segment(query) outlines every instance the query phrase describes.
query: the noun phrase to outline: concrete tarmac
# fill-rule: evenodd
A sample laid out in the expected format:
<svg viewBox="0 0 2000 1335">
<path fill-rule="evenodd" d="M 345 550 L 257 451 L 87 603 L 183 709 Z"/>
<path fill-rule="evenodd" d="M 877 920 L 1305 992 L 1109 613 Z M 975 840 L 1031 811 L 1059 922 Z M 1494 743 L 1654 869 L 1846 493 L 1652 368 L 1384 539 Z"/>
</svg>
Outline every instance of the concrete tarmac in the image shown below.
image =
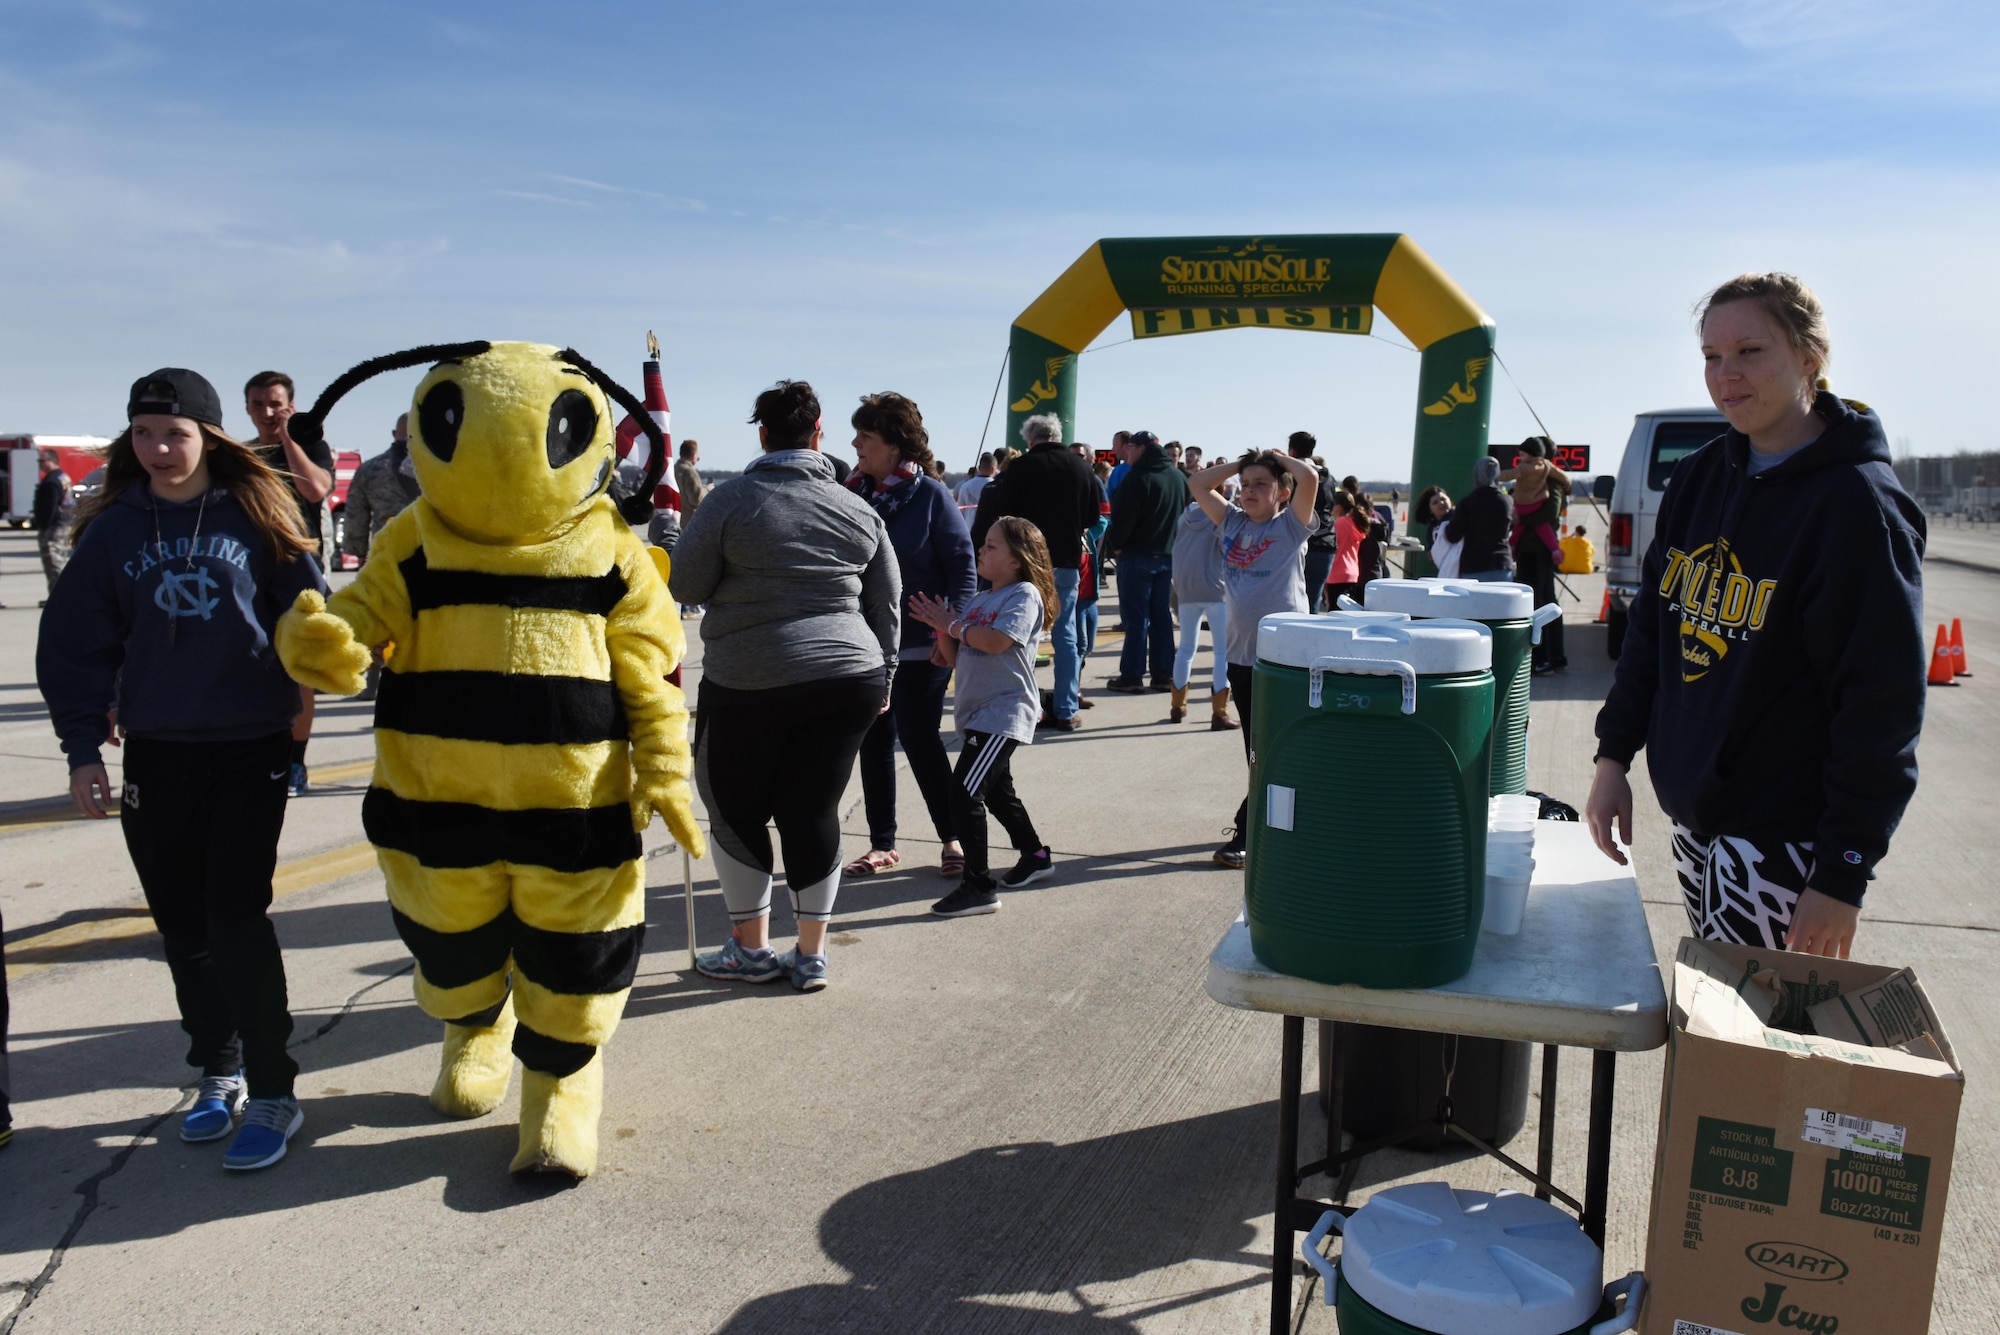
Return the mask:
<svg viewBox="0 0 2000 1335">
<path fill-rule="evenodd" d="M 1058 858 L 1058 874 L 984 919 L 933 920 L 938 846 L 906 771 L 900 787 L 902 868 L 843 886 L 825 993 L 720 985 L 688 971 L 678 850 L 652 829 L 648 952 L 609 1059 L 602 1170 L 568 1189 L 508 1177 L 516 1097 L 479 1122 L 442 1122 L 427 1105 L 441 1027 L 419 1012 L 358 817 L 371 749 L 368 706 L 322 698 L 312 756 L 316 789 L 288 813 L 273 917 L 286 950 L 306 1123 L 285 1163 L 260 1174 L 224 1174 L 218 1145 L 184 1146 L 175 1134 L 190 1082 L 167 974 L 117 830 L 65 816 L 66 771 L 32 682 L 39 577 L 30 536 L 4 532 L 0 547 L 0 910 L 5 913 L 17 1137 L 0 1158 L 0 1332 L 427 1330 L 1254 1332 L 1265 1329 L 1280 1021 L 1216 1006 L 1201 989 L 1206 956 L 1237 910 L 1242 880 L 1209 860 L 1246 782 L 1239 737 L 1166 721 L 1166 697 L 1106 695 L 1118 637 L 1105 634 L 1085 673 L 1093 708 L 1081 733 L 1039 740 L 1015 762 L 1018 788 Z M 1918 794 L 1864 911 L 1860 957 L 1918 966 L 1969 1071 L 1933 1330 L 1971 1334 L 1999 1325 L 2000 1202 L 1978 1189 L 2000 1151 L 1991 979 L 2000 975 L 2000 915 L 1987 888 L 2000 848 L 1993 752 L 2000 739 L 2000 576 L 1978 568 L 2000 544 L 1954 534 L 1953 561 L 1926 570 L 1930 619 L 1963 618 L 1975 677 L 1932 693 Z M 1580 805 L 1587 787 L 1593 715 L 1611 676 L 1594 615 L 1603 581 L 1582 578 L 1568 628 L 1571 671 L 1535 684 L 1531 785 Z M 1661 1065 L 1657 1052 L 1621 1060 L 1606 1271 L 1634 1269 L 1642 1258 Z M 1641 765 L 1636 864 L 1661 960 L 1687 928 Z M 1488 1190 L 1511 1184 L 1500 1166 L 1461 1155 L 1385 1152 L 1363 1163 L 1353 1192 L 1430 1177 Z M 1564 1053 L 1557 1179 L 1580 1189 L 1589 1063 Z M 697 938 L 712 947 L 728 929 L 711 871 L 696 863 Z M 1300 1328 L 1331 1333 L 1334 1316 L 1300 1280 Z M 850 857 L 867 845 L 856 782 L 843 800 Z M 1394 774 L 1357 770 L 1356 790 L 1394 788 Z M 1305 1152 L 1321 1151 L 1307 1094 Z"/>
</svg>

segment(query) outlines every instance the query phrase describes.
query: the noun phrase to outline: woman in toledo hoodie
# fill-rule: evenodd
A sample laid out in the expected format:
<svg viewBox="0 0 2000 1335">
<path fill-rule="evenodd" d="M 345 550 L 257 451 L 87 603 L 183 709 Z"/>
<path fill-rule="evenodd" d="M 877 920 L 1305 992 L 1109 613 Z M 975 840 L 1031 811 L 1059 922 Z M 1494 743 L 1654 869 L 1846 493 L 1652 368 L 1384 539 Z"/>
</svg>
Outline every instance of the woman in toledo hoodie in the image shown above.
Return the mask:
<svg viewBox="0 0 2000 1335">
<path fill-rule="evenodd" d="M 126 429 L 107 449 L 104 486 L 78 508 L 74 556 L 51 592 L 40 625 L 36 675 L 70 766 L 71 798 L 85 816 L 103 820 L 111 788 L 100 747 L 126 735 L 119 819 L 150 912 L 160 932 L 200 1087 L 180 1129 L 184 1142 L 235 1138 L 223 1156 L 226 1169 L 257 1169 L 278 1161 L 303 1120 L 292 1086 L 299 1067 L 285 1048 L 293 1027 L 279 943 L 267 913 L 292 768 L 290 732 L 301 698 L 271 644 L 275 622 L 305 588 L 326 592 L 290 490 L 250 448 L 221 433 L 221 401 L 208 381 L 190 370 L 166 367 L 133 384 Z"/>
<path fill-rule="evenodd" d="M 1916 787 L 1915 752 L 1925 699 L 1925 656 L 1920 624 L 1924 518 L 1894 477 L 1882 426 L 1871 409 L 1829 394 L 1821 375 L 1831 349 L 1820 305 L 1800 279 L 1773 273 L 1744 275 L 1716 289 L 1703 304 L 1700 327 L 1708 390 L 1730 429 L 1679 463 L 1665 492 L 1613 688 L 1597 720 L 1599 751 L 1585 817 L 1600 848 L 1622 864 L 1611 826 L 1630 843 L 1632 794 L 1625 774 L 1644 746 L 1654 789 L 1673 826 L 1673 852 L 1691 924 L 1701 938 L 1847 957 L 1865 888 Z"/>
</svg>

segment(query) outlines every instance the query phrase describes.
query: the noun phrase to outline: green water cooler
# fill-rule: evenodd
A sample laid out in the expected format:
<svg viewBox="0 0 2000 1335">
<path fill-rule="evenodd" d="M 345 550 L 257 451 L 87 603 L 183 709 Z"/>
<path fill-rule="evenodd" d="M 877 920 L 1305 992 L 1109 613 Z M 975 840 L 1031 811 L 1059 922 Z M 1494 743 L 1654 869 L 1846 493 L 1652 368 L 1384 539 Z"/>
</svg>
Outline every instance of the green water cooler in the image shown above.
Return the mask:
<svg viewBox="0 0 2000 1335">
<path fill-rule="evenodd" d="M 1492 631 L 1479 623 L 1364 612 L 1268 615 L 1259 623 L 1244 902 L 1253 950 L 1272 969 L 1317 981 L 1385 988 L 1434 987 L 1461 977 L 1470 967 L 1482 917 L 1494 679 Z"/>
<path fill-rule="evenodd" d="M 1477 621 L 1492 630 L 1492 670 L 1495 686 L 1490 792 L 1494 794 L 1519 794 L 1527 792 L 1527 755 L 1532 645 L 1539 642 L 1542 627 L 1562 614 L 1554 603 L 1535 610 L 1532 589 L 1524 584 L 1427 578 L 1415 580 L 1382 579 L 1369 582 L 1365 591 L 1367 610 L 1406 614 L 1415 619 L 1445 618 Z"/>
</svg>

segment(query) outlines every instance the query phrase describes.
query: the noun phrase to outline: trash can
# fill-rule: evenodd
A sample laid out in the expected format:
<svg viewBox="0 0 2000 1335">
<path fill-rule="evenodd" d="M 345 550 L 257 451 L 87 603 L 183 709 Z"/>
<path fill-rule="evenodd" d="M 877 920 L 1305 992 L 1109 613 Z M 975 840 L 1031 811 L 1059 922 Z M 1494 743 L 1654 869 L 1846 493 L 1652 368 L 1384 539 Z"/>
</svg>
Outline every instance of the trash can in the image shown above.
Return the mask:
<svg viewBox="0 0 2000 1335">
<path fill-rule="evenodd" d="M 1479 621 L 1493 631 L 1494 716 L 1490 792 L 1495 794 L 1527 792 L 1527 733 L 1530 701 L 1531 645 L 1539 640 L 1542 627 L 1562 614 L 1555 603 L 1538 610 L 1533 607 L 1533 590 L 1526 584 L 1425 578 L 1416 580 L 1375 580 L 1364 589 L 1367 610 L 1405 613 L 1417 619 L 1441 617 Z"/>
<path fill-rule="evenodd" d="M 1359 1141 L 1416 1127 L 1435 1118 L 1439 1099 L 1449 1091 L 1454 1123 L 1490 1145 L 1504 1148 L 1526 1123 L 1533 1046 L 1526 1042 L 1348 1023 L 1339 1026 L 1337 1044 L 1327 1041 L 1332 1025 L 1321 1022 L 1319 1103 L 1323 1110 L 1335 1086 L 1341 1091 L 1341 1127 Z M 1464 1148 L 1464 1143 L 1433 1126 L 1400 1143 L 1399 1149 L 1428 1151 Z M 1340 1062 L 1341 1079 L 1334 1081 L 1333 1062 Z"/>
<path fill-rule="evenodd" d="M 1428 987 L 1453 981 L 1469 969 L 1482 922 L 1492 703 L 1492 634 L 1477 622 L 1338 612 L 1270 615 L 1259 623 L 1252 729 L 1252 758 L 1245 882 L 1246 915 L 1254 954 L 1272 969 L 1317 981 L 1385 988 Z"/>
</svg>

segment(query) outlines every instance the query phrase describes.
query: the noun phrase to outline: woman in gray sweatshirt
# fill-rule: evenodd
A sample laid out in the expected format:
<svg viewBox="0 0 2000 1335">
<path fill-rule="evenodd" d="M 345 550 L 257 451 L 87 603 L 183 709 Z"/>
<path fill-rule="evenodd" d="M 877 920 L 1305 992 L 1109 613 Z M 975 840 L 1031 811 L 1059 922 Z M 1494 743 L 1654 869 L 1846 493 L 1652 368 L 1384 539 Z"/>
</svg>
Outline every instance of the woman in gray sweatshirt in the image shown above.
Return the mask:
<svg viewBox="0 0 2000 1335">
<path fill-rule="evenodd" d="M 851 775 L 862 737 L 885 705 L 897 661 L 901 591 L 897 563 L 881 518 L 857 495 L 835 484 L 835 469 L 821 453 L 820 404 L 808 383 L 783 380 L 759 396 L 752 417 L 766 452 L 739 477 L 714 488 L 688 523 L 673 554 L 669 589 L 680 605 L 706 605 L 695 748 L 696 782 L 711 819 L 713 858 L 735 931 L 722 949 L 697 958 L 701 973 L 760 984 L 784 975 L 801 991 L 819 990 L 828 982 L 824 943 L 838 889 L 842 862 L 837 804 Z M 797 946 L 779 957 L 768 944 L 773 867 L 770 825 L 776 823 L 798 927 Z"/>
</svg>

